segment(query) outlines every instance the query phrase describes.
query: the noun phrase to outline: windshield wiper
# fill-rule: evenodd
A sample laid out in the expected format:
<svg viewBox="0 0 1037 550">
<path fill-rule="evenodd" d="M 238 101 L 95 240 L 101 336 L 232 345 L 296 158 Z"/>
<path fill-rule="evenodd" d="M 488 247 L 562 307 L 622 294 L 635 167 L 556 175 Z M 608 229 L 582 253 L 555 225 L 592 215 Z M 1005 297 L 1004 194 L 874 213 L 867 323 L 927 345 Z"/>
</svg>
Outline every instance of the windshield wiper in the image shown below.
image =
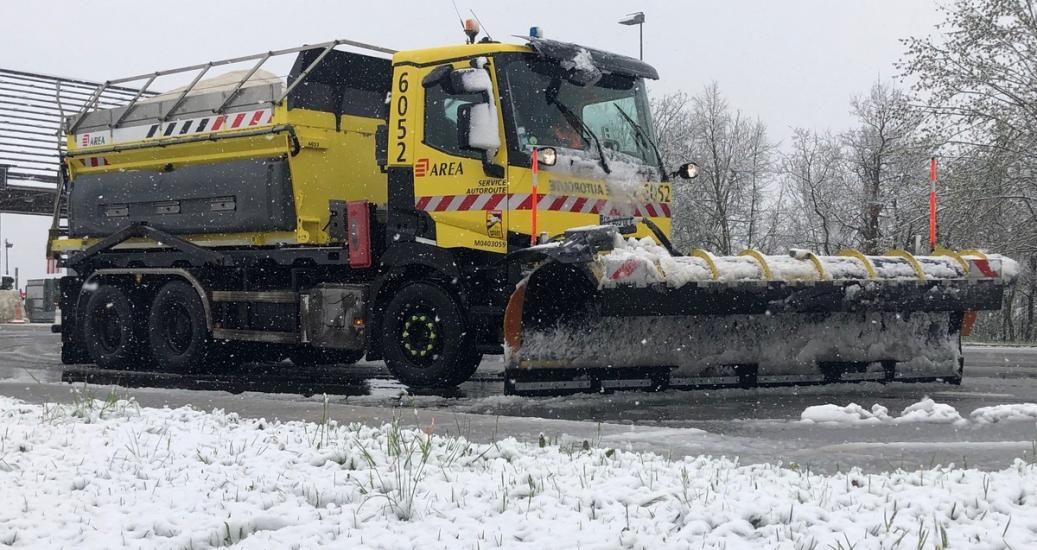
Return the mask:
<svg viewBox="0 0 1037 550">
<path fill-rule="evenodd" d="M 553 104 L 558 107 L 570 125 L 585 135 L 589 135 L 594 142 L 599 155 L 600 163 L 605 173 L 610 175 L 611 171 L 606 159 L 603 148 L 600 141 L 597 136 L 585 122 L 577 116 L 573 112 L 569 107 L 557 100 L 557 97 L 549 98 L 549 103 Z"/>
<path fill-rule="evenodd" d="M 657 146 L 649 137 L 642 127 L 625 112 L 618 104 L 613 104 L 621 115 L 634 130 L 643 142 L 647 143 L 652 147 L 661 175 L 662 181 L 668 181 L 668 177 L 663 160 Z"/>
</svg>

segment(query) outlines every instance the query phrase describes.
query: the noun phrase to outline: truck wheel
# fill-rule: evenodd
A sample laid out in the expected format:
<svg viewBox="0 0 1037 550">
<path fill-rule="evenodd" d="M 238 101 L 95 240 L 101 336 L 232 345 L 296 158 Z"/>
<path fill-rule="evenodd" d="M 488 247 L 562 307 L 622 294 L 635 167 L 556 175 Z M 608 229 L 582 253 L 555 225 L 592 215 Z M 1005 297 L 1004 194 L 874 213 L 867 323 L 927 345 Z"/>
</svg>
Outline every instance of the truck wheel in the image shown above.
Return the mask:
<svg viewBox="0 0 1037 550">
<path fill-rule="evenodd" d="M 425 283 L 412 283 L 398 291 L 386 308 L 383 326 L 383 353 L 387 367 L 397 379 L 408 386 L 423 387 L 453 387 L 467 380 L 475 371 L 481 360 L 481 355 L 475 351 L 473 333 L 467 329 L 467 321 L 462 308 L 452 296 L 437 285 Z"/>
<path fill-rule="evenodd" d="M 291 349 L 288 353 L 288 357 L 292 363 L 298 366 L 310 366 L 336 364 L 340 364 L 351 365 L 362 359 L 365 353 L 363 350 L 349 350 L 320 348 L 309 346 L 301 346 Z"/>
<path fill-rule="evenodd" d="M 156 363 L 161 370 L 173 372 L 186 372 L 207 367 L 209 362 L 216 360 L 216 349 L 207 326 L 203 304 L 194 288 L 188 284 L 180 281 L 172 281 L 163 286 L 155 296 L 147 324 L 150 347 Z"/>
<path fill-rule="evenodd" d="M 146 334 L 143 328 L 141 316 L 125 293 L 116 286 L 104 285 L 95 290 L 88 301 L 84 317 L 83 333 L 86 347 L 92 361 L 101 368 L 116 369 L 128 369 L 143 362 L 146 357 Z"/>
</svg>

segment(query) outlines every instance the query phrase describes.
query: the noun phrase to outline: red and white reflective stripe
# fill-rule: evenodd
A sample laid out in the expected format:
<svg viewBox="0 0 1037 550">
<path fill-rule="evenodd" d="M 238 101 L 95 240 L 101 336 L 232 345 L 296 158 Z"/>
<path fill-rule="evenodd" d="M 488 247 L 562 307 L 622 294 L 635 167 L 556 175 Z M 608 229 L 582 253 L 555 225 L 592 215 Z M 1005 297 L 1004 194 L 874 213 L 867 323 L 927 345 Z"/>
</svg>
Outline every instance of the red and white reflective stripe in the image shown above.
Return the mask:
<svg viewBox="0 0 1037 550">
<path fill-rule="evenodd" d="M 1001 275 L 990 265 L 990 261 L 985 259 L 970 259 L 969 262 L 984 277 L 991 278 L 996 278 Z"/>
<path fill-rule="evenodd" d="M 85 157 L 80 159 L 83 165 L 87 167 L 95 167 L 108 165 L 109 163 L 107 159 L 103 157 Z"/>
<path fill-rule="evenodd" d="M 120 127 L 108 131 L 77 134 L 75 142 L 81 147 L 87 147 L 92 145 L 105 146 L 124 142 L 173 137 L 201 133 L 240 129 L 259 126 L 271 123 L 273 116 L 273 109 L 265 108 L 254 110 L 170 121 L 163 123 L 155 123 L 148 125 Z"/>
<path fill-rule="evenodd" d="M 608 278 L 612 280 L 618 280 L 630 276 L 642 266 L 642 261 L 638 259 L 627 259 L 609 274 Z"/>
<path fill-rule="evenodd" d="M 672 214 L 668 203 L 648 203 L 638 204 L 620 203 L 614 204 L 606 199 L 547 194 L 538 196 L 537 205 L 538 210 L 590 214 L 601 214 L 617 216 L 626 215 L 634 215 L 669 218 Z M 415 208 L 422 211 L 435 212 L 472 211 L 502 209 L 517 210 L 531 210 L 533 205 L 532 196 L 526 192 L 512 194 L 481 194 L 432 196 L 416 197 Z"/>
</svg>

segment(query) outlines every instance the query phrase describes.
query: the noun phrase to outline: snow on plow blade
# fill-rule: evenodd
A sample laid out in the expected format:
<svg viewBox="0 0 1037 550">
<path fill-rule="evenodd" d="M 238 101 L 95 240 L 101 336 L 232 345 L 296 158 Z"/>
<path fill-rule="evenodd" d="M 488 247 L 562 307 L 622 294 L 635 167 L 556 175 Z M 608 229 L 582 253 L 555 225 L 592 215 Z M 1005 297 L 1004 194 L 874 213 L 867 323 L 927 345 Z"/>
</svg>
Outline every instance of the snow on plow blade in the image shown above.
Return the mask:
<svg viewBox="0 0 1037 550">
<path fill-rule="evenodd" d="M 565 240 L 529 249 L 542 260 L 512 295 L 505 318 L 507 360 L 506 387 L 512 393 L 594 391 L 624 388 L 658 389 L 669 386 L 771 385 L 860 380 L 960 380 L 963 371 L 959 337 L 970 330 L 976 311 L 1000 309 L 1004 288 L 1018 273 L 1015 261 L 978 252 L 938 250 L 933 256 L 915 256 L 901 250 L 871 257 L 849 249 L 836 256 L 819 256 L 798 249 L 787 256 L 766 256 L 751 250 L 736 256 L 717 257 L 703 251 L 676 258 L 650 240 L 625 240 L 609 226 L 570 232 Z"/>
</svg>

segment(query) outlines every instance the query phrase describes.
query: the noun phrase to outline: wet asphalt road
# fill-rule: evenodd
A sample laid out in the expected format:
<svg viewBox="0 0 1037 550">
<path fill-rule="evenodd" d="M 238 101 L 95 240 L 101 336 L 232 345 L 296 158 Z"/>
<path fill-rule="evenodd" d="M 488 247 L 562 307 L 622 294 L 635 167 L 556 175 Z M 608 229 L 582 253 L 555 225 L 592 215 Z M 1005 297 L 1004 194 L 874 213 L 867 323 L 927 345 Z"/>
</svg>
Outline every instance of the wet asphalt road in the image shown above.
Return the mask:
<svg viewBox="0 0 1037 550">
<path fill-rule="evenodd" d="M 476 376 L 457 391 L 446 395 L 412 395 L 391 379 L 381 363 L 300 371 L 289 363 L 250 365 L 230 375 L 186 378 L 155 373 L 108 372 L 82 366 L 66 367 L 60 364 L 59 339 L 47 326 L 0 325 L 0 394 L 33 402 L 70 400 L 73 391 L 85 391 L 102 398 L 111 388 L 147 406 L 219 407 L 249 416 L 295 420 L 319 420 L 323 407 L 322 394 L 328 394 L 332 417 L 339 421 L 383 422 L 395 415 L 414 425 L 435 425 L 439 433 L 461 433 L 478 442 L 509 436 L 534 442 L 540 433 L 563 442 L 589 440 L 596 444 L 674 454 L 738 455 L 743 462 L 773 461 L 792 462 L 825 471 L 857 466 L 872 471 L 953 463 L 985 468 L 1003 468 L 1016 458 L 1033 460 L 1037 445 L 1037 428 L 1032 420 L 985 425 L 914 424 L 847 427 L 810 425 L 799 422 L 801 412 L 808 406 L 830 403 L 882 404 L 895 413 L 926 395 L 956 408 L 963 417 L 978 407 L 1007 403 L 1037 403 L 1037 348 L 967 346 L 965 379 L 961 387 L 942 384 L 843 384 L 790 388 L 704 390 L 530 398 L 503 395 L 502 363 L 496 358 L 485 361 Z"/>
</svg>

